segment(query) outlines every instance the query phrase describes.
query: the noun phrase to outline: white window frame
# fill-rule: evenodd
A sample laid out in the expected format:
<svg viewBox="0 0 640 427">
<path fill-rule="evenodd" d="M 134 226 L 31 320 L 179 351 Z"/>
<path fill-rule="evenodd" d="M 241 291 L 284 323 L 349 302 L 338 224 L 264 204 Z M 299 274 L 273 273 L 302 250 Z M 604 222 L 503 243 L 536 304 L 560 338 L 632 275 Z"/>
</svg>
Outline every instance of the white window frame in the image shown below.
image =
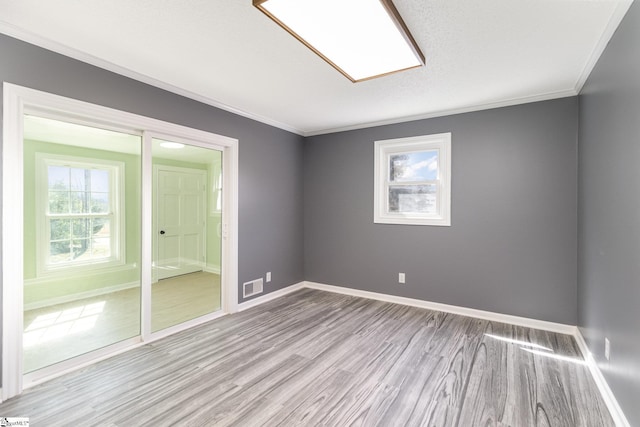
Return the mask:
<svg viewBox="0 0 640 427">
<path fill-rule="evenodd" d="M 47 277 L 57 275 L 63 276 L 77 271 L 100 268 L 108 268 L 124 265 L 126 257 L 124 241 L 126 243 L 125 232 L 126 224 L 125 219 L 124 182 L 125 167 L 123 162 L 105 160 L 96 158 L 90 158 L 44 153 L 36 153 L 36 210 L 37 214 L 36 223 L 36 235 L 37 259 L 36 272 L 38 277 Z M 50 165 L 74 167 L 85 169 L 95 169 L 108 170 L 110 174 L 110 212 L 106 215 L 76 214 L 50 214 L 48 199 L 48 169 Z M 88 217 L 92 216 L 109 218 L 111 231 L 110 239 L 111 249 L 111 257 L 97 260 L 73 261 L 67 263 L 53 264 L 49 263 L 50 220 L 51 216 L 60 217 Z"/>
<path fill-rule="evenodd" d="M 374 223 L 416 225 L 451 226 L 451 132 L 439 134 L 375 141 L 374 202 Z M 414 153 L 423 151 L 438 151 L 438 176 L 436 181 L 425 182 L 417 181 L 402 182 L 403 185 L 436 184 L 436 214 L 431 214 L 389 212 L 389 186 L 399 184 L 390 182 L 389 156 L 405 153 Z"/>
</svg>

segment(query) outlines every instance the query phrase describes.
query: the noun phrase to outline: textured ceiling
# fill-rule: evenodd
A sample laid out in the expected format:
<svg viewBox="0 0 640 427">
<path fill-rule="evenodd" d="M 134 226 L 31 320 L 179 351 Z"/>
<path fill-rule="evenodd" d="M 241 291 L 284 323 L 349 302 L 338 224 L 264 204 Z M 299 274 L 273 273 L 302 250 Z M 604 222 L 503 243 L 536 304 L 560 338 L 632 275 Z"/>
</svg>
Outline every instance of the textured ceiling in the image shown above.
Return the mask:
<svg viewBox="0 0 640 427">
<path fill-rule="evenodd" d="M 253 7 L 251 0 L 18 0 L 0 0 L 0 32 L 4 33 L 231 111 L 305 135 L 481 109 L 577 94 L 600 54 L 631 3 L 626 0 L 394 0 L 395 4 L 426 57 L 426 67 L 353 84 Z"/>
</svg>

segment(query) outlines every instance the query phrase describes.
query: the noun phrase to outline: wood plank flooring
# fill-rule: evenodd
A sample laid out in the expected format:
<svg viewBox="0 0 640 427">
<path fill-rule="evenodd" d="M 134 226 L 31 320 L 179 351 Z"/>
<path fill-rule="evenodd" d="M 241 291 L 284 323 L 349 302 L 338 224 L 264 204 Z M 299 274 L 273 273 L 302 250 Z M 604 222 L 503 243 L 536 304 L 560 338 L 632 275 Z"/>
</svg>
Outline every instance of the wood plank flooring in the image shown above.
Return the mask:
<svg viewBox="0 0 640 427">
<path fill-rule="evenodd" d="M 319 291 L 305 289 L 246 311 L 231 315 L 118 356 L 28 390 L 22 395 L 0 404 L 0 416 L 28 416 L 33 426 L 378 426 L 614 426 L 573 338 L 563 335 L 450 314 Z"/>
<path fill-rule="evenodd" d="M 24 315 L 24 362 L 25 372 L 30 372 L 91 351 L 140 335 L 140 288 L 136 287 L 124 290 L 26 311 Z M 204 272 L 197 272 L 165 279 L 152 285 L 152 308 L 151 319 L 153 332 L 220 310 L 220 275 Z"/>
</svg>

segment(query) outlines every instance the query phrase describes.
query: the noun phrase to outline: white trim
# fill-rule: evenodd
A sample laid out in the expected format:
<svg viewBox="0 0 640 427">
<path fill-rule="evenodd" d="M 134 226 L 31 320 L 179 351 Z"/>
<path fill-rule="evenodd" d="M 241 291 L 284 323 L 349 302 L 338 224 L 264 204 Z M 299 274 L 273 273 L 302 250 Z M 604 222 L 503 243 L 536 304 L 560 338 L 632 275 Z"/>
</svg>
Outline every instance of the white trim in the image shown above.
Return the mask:
<svg viewBox="0 0 640 427">
<path fill-rule="evenodd" d="M 576 84 L 575 89 L 571 89 L 503 100 L 438 111 L 383 120 L 359 123 L 353 125 L 312 130 L 303 130 L 287 124 L 256 114 L 244 111 L 213 99 L 175 86 L 86 53 L 5 22 L 0 21 L 0 32 L 12 37 L 115 73 L 197 101 L 295 134 L 306 137 L 407 122 L 497 108 L 574 96 L 578 95 L 582 85 Z M 601 53 L 596 50 L 594 54 L 594 66 Z M 605 47 L 609 39 L 604 37 Z M 591 71 L 587 65 L 584 72 Z M 611 23 L 616 21 L 612 18 Z"/>
<path fill-rule="evenodd" d="M 576 95 L 580 93 L 589 77 L 614 34 L 634 0 L 620 0 L 616 2 L 616 6 L 600 38 L 591 53 L 582 71 L 575 84 L 575 89 Z"/>
<path fill-rule="evenodd" d="M 451 133 L 444 133 L 374 141 L 374 223 L 389 224 L 435 226 L 451 226 Z M 406 181 L 398 182 L 390 180 L 390 156 L 396 154 L 405 154 L 428 151 L 437 151 L 437 176 L 435 180 L 427 181 Z M 405 185 L 433 185 L 437 188 L 435 196 L 436 213 L 418 213 L 390 212 L 389 203 L 391 187 Z"/>
<path fill-rule="evenodd" d="M 244 111 L 203 95 L 192 92 L 130 69 L 100 58 L 31 32 L 6 22 L 0 21 L 0 32 L 9 36 L 100 68 L 176 94 L 232 113 L 250 119 L 303 136 L 303 132 L 293 127 L 264 116 Z"/>
<path fill-rule="evenodd" d="M 116 161 L 67 155 L 62 155 L 36 151 L 34 164 L 35 168 L 35 207 L 36 231 L 35 235 L 36 251 L 36 269 L 38 277 L 56 276 L 65 277 L 78 271 L 101 269 L 116 268 L 125 264 L 126 256 L 126 238 L 125 234 L 126 224 L 125 187 L 125 163 L 121 161 Z M 50 216 L 57 216 L 49 212 L 48 201 L 48 174 L 47 169 L 49 165 L 64 165 L 76 166 L 85 169 L 97 168 L 109 171 L 111 192 L 109 190 L 109 213 L 99 214 L 99 216 L 110 220 L 110 228 L 116 231 L 110 234 L 110 247 L 111 255 L 108 259 L 92 260 L 81 262 L 71 262 L 60 265 L 49 264 Z M 76 216 L 92 216 L 89 212 Z"/>
<path fill-rule="evenodd" d="M 83 292 L 47 299 L 32 303 L 24 304 L 24 311 L 27 311 L 41 308 L 59 304 L 62 304 L 75 301 L 99 296 L 124 290 L 134 288 L 140 286 L 140 282 L 136 281 L 117 285 L 105 287 Z"/>
<path fill-rule="evenodd" d="M 180 324 L 154 333 L 152 337 L 145 341 L 138 337 L 131 338 L 97 350 L 89 353 L 83 354 L 29 374 L 24 375 L 23 389 L 29 388 L 42 383 L 72 372 L 76 371 L 99 362 L 148 344 L 171 335 L 211 321 L 227 315 L 220 310 L 208 315 L 202 316 Z"/>
<path fill-rule="evenodd" d="M 574 336 L 579 347 L 584 357 L 590 372 L 617 427 L 630 427 L 630 424 L 626 418 L 614 395 L 588 347 L 584 338 L 579 328 L 577 328 Z"/>
<path fill-rule="evenodd" d="M 531 103 L 575 96 L 579 95 L 574 88 L 555 92 L 550 92 L 542 94 L 508 99 L 499 101 L 473 105 L 463 107 L 437 111 L 409 116 L 405 116 L 389 119 L 363 123 L 346 126 L 302 132 L 302 136 L 307 137 L 348 131 L 402 123 L 427 119 L 431 118 L 442 117 L 466 113 Z"/>
<path fill-rule="evenodd" d="M 207 264 L 206 264 L 204 269 L 203 271 L 208 273 L 217 274 L 219 275 L 221 273 L 221 269 L 219 265 Z"/>
<path fill-rule="evenodd" d="M 324 284 L 305 281 L 303 287 L 319 290 L 364 298 L 438 311 L 504 323 L 564 334 L 574 335 L 577 328 L 575 326 L 516 316 L 463 307 L 385 294 L 359 290 L 345 287 Z"/>
<path fill-rule="evenodd" d="M 36 277 L 28 279 L 24 279 L 23 283 L 25 287 L 50 284 L 61 281 L 68 277 L 66 274 L 49 274 L 43 277 Z M 91 270 L 92 274 L 88 274 L 84 277 L 93 278 L 93 276 L 100 276 L 104 274 L 121 273 L 133 270 L 137 268 L 136 264 L 126 264 L 113 267 L 97 268 Z"/>
<path fill-rule="evenodd" d="M 201 147 L 223 149 L 223 163 L 225 184 L 223 212 L 225 234 L 222 247 L 223 263 L 223 274 L 221 280 L 222 312 L 194 321 L 206 321 L 217 316 L 237 310 L 238 230 L 238 140 L 224 136 L 60 96 L 4 82 L 3 87 L 3 143 L 2 147 L 3 177 L 3 240 L 3 271 L 2 350 L 2 396 L 3 400 L 21 393 L 23 386 L 22 342 L 23 320 L 23 166 L 23 117 L 25 109 L 52 114 L 72 117 L 76 120 L 86 120 L 116 126 L 120 129 L 144 130 L 142 152 L 143 173 L 142 234 L 142 301 L 150 302 L 151 270 L 151 156 L 150 131 L 154 136 L 165 135 L 171 139 L 181 138 Z M 112 347 L 85 354 L 80 360 L 98 358 Z M 142 339 L 149 343 L 155 339 L 143 322 Z M 68 365 L 63 363 L 50 368 L 55 370 Z M 142 316 L 149 317 L 143 305 Z M 180 326 L 187 327 L 192 323 L 188 322 Z"/>
<path fill-rule="evenodd" d="M 239 304 L 239 312 L 273 300 L 304 288 L 312 289 L 392 303 L 410 306 L 492 321 L 498 322 L 569 335 L 575 335 L 577 330 L 576 326 L 492 312 L 464 307 L 445 304 L 416 299 L 360 290 L 339 286 L 330 285 L 307 281 L 303 281 Z"/>
<path fill-rule="evenodd" d="M 189 329 L 211 321 L 226 315 L 221 309 L 214 312 L 204 315 L 167 328 L 156 331 L 151 333 L 151 339 L 147 342 L 152 342 L 166 337 Z"/>
<path fill-rule="evenodd" d="M 13 90 L 4 82 L 3 89 L 3 122 L 2 167 L 3 181 L 2 227 L 2 264 L 2 293 L 3 297 L 2 326 L 2 401 L 18 394 L 22 391 L 23 360 L 15 349 L 22 349 L 23 329 L 23 285 L 23 205 L 23 156 L 22 129 L 24 108 L 19 92 Z M 21 284 L 18 286 L 10 286 L 10 284 Z M 5 202 L 11 199 L 11 203 Z"/>
<path fill-rule="evenodd" d="M 225 284 L 222 288 L 222 310 L 226 313 L 235 313 L 238 309 L 238 245 L 239 225 L 238 221 L 239 215 L 239 150 L 238 141 L 234 139 L 235 143 L 228 145 L 223 153 L 223 179 L 222 228 L 222 245 L 221 264 L 222 270 L 221 283 Z"/>
<path fill-rule="evenodd" d="M 140 312 L 141 320 L 140 324 L 142 341 L 146 342 L 151 340 L 151 320 L 152 312 L 151 308 L 152 300 L 151 294 L 152 292 L 151 287 L 156 279 L 153 269 L 153 243 L 154 239 L 153 226 L 153 217 L 155 214 L 155 209 L 153 209 L 153 178 L 152 173 L 153 169 L 152 158 L 152 136 L 147 132 L 143 132 L 141 152 L 142 156 L 142 163 L 141 184 L 142 188 L 141 203 L 141 214 L 143 219 L 141 226 L 141 292 L 140 296 L 141 300 L 141 308 Z M 151 221 L 147 220 L 151 217 Z"/>
<path fill-rule="evenodd" d="M 90 353 L 83 354 L 37 371 L 24 375 L 23 385 L 25 389 L 42 383 L 88 366 L 146 344 L 137 337 L 128 339 L 100 349 Z"/>
<path fill-rule="evenodd" d="M 249 309 L 276 299 L 284 296 L 301 289 L 305 287 L 306 282 L 298 282 L 300 283 L 293 284 L 289 286 L 252 299 L 239 304 L 238 307 L 238 311 L 243 311 Z"/>
</svg>

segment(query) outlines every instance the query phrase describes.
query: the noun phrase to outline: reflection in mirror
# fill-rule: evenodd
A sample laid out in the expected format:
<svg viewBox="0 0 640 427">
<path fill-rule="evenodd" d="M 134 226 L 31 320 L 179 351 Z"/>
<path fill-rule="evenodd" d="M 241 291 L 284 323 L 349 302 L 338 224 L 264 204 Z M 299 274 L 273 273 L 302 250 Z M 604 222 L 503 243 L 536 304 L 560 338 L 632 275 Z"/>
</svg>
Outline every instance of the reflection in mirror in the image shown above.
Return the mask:
<svg viewBox="0 0 640 427">
<path fill-rule="evenodd" d="M 140 335 L 140 228 L 141 136 L 29 115 L 24 115 L 24 333 L 23 338 L 24 372 L 28 373 L 136 336 Z"/>
<path fill-rule="evenodd" d="M 222 194 L 222 152 L 171 141 L 152 139 L 153 184 L 153 280 L 151 296 L 151 331 L 155 332 L 218 311 L 221 306 L 221 235 L 218 230 L 221 226 Z"/>
</svg>

